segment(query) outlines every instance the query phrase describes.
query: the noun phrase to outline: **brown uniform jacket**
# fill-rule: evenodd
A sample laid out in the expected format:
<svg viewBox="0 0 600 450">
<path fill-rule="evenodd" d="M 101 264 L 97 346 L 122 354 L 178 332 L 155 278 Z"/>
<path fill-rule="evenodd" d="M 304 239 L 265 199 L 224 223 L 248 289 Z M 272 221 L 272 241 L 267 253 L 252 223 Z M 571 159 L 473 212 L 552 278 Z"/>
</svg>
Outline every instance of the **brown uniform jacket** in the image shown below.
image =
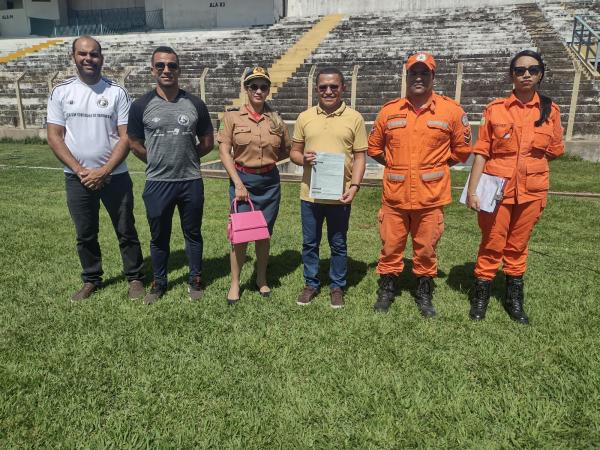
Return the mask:
<svg viewBox="0 0 600 450">
<path fill-rule="evenodd" d="M 266 112 L 257 120 L 249 114 L 245 105 L 240 108 L 227 111 L 224 115 L 217 137 L 218 142 L 230 145 L 233 149 L 233 159 L 238 165 L 250 168 L 259 168 L 273 164 L 288 157 L 291 144 L 287 127 L 280 118 L 276 116 L 277 112 Z"/>
</svg>

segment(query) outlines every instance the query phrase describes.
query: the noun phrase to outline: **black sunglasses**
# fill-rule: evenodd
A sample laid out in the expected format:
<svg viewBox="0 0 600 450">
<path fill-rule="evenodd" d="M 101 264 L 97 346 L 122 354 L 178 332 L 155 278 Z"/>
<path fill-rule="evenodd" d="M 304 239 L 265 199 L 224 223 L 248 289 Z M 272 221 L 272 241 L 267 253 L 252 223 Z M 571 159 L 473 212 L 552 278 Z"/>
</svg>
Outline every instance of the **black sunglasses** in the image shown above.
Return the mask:
<svg viewBox="0 0 600 450">
<path fill-rule="evenodd" d="M 339 90 L 340 86 L 336 84 L 324 84 L 322 85 L 318 85 L 318 90 L 322 92 L 326 92 L 329 88 L 332 92 L 335 92 Z"/>
<path fill-rule="evenodd" d="M 523 66 L 517 66 L 513 68 L 513 72 L 518 76 L 522 76 L 526 73 L 524 72 L 529 72 L 530 75 L 535 76 L 541 73 L 543 68 L 539 65 L 532 65 L 527 67 Z"/>
<path fill-rule="evenodd" d="M 164 62 L 158 62 L 154 64 L 154 68 L 157 70 L 164 70 L 166 66 L 167 67 L 171 70 L 176 70 L 180 67 L 179 66 L 178 64 L 174 62 L 170 62 L 165 64 Z"/>
<path fill-rule="evenodd" d="M 260 84 L 262 85 L 254 84 L 254 83 L 250 85 L 249 84 L 248 88 L 253 91 L 255 92 L 259 90 L 260 90 L 263 92 L 265 92 L 269 90 L 270 86 L 267 84 Z"/>
</svg>

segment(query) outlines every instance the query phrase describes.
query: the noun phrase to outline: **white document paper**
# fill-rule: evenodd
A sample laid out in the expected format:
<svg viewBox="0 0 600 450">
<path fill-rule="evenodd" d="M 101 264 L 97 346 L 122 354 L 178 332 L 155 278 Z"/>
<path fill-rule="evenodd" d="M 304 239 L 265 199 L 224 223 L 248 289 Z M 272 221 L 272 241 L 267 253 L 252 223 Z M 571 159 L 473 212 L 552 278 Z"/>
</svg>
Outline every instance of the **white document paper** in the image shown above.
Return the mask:
<svg viewBox="0 0 600 450">
<path fill-rule="evenodd" d="M 342 196 L 344 187 L 344 172 L 345 154 L 341 153 L 334 153 L 316 152 L 316 164 L 313 165 L 311 171 L 311 179 L 309 197 L 316 199 L 338 200 Z"/>
<path fill-rule="evenodd" d="M 480 201 L 480 210 L 487 212 L 494 212 L 498 203 L 502 200 L 504 186 L 506 181 L 504 178 L 499 177 L 482 173 L 476 189 L 476 193 Z M 469 175 L 459 201 L 465 205 L 467 201 L 467 193 L 470 177 Z"/>
</svg>

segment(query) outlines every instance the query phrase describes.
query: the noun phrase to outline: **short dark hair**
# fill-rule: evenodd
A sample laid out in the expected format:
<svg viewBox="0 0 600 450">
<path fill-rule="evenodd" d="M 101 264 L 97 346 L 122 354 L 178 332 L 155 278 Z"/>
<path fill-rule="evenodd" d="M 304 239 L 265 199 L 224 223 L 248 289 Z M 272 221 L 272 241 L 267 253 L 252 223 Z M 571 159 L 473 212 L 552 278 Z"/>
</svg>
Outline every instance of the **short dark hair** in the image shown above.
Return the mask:
<svg viewBox="0 0 600 450">
<path fill-rule="evenodd" d="M 160 53 L 164 53 L 171 54 L 175 55 L 178 65 L 179 63 L 179 59 L 177 54 L 174 49 L 168 46 L 158 46 L 153 52 L 151 58 L 151 63 L 153 63 L 153 61 L 155 54 Z"/>
<path fill-rule="evenodd" d="M 343 86 L 345 84 L 344 77 L 342 73 L 338 68 L 330 66 L 331 67 L 326 67 L 319 70 L 316 75 L 315 79 L 315 83 L 318 84 L 319 77 L 322 75 L 337 75 L 341 78 L 340 79 Z"/>
<path fill-rule="evenodd" d="M 75 50 L 77 41 L 81 39 L 86 39 L 94 41 L 97 45 L 99 50 L 99 53 L 102 54 L 102 48 L 100 42 L 91 36 L 89 35 L 83 35 L 74 39 L 72 43 L 72 54 L 75 54 Z"/>
</svg>

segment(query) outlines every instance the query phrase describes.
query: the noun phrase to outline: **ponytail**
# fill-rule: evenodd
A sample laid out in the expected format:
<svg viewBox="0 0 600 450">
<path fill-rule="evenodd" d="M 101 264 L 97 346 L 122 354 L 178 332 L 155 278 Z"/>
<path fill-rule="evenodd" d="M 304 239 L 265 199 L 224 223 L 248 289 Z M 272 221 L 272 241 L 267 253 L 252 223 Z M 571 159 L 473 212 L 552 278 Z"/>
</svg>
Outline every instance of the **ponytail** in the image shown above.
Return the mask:
<svg viewBox="0 0 600 450">
<path fill-rule="evenodd" d="M 547 120 L 550 115 L 552 102 L 551 98 L 544 95 L 538 92 L 540 100 L 540 118 L 534 123 L 535 127 L 539 127 Z"/>
</svg>

